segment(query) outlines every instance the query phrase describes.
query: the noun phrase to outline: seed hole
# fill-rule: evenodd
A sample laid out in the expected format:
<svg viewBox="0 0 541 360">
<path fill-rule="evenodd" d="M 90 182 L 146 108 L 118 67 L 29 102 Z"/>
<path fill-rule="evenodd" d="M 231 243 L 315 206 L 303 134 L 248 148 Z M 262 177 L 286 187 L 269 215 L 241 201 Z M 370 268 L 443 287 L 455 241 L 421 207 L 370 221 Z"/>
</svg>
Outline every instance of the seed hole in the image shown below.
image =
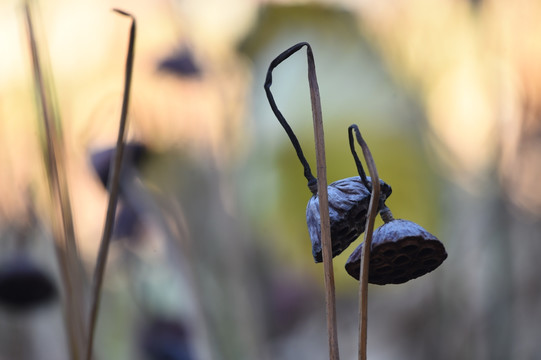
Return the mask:
<svg viewBox="0 0 541 360">
<path fill-rule="evenodd" d="M 417 245 L 413 244 L 408 244 L 404 246 L 403 245 L 402 250 L 408 253 L 411 253 L 417 251 L 418 247 Z"/>
<path fill-rule="evenodd" d="M 384 251 L 383 250 L 383 255 L 386 257 L 391 257 L 395 255 L 396 251 L 393 249 L 388 249 Z"/>
<path fill-rule="evenodd" d="M 419 253 L 419 256 L 424 257 L 431 255 L 433 252 L 434 254 L 434 249 L 430 247 L 426 247 L 422 249 L 421 249 Z"/>
<path fill-rule="evenodd" d="M 393 264 L 398 265 L 402 265 L 408 263 L 410 260 L 411 259 L 407 256 L 403 254 L 401 254 L 393 260 Z"/>
<path fill-rule="evenodd" d="M 392 267 L 388 265 L 385 265 L 375 269 L 375 272 L 380 274 L 384 274 L 388 273 L 392 271 Z"/>
</svg>

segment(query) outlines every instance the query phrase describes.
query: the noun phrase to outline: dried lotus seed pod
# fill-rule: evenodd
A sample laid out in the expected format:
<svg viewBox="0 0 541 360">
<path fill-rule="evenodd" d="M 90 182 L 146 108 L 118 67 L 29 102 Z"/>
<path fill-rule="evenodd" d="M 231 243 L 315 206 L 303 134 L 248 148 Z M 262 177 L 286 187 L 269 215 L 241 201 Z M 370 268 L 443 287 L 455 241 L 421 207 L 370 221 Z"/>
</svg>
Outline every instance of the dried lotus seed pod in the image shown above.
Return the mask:
<svg viewBox="0 0 541 360">
<path fill-rule="evenodd" d="M 0 268 L 0 304 L 10 310 L 18 312 L 22 312 L 33 309 L 50 302 L 57 297 L 57 289 L 50 277 L 30 261 L 26 256 L 20 255 L 16 255 L 5 263 Z"/>
<path fill-rule="evenodd" d="M 401 284 L 426 274 L 436 269 L 448 256 L 442 243 L 433 235 L 417 224 L 410 221 L 399 219 L 392 219 L 374 231 L 371 247 L 369 271 L 369 283 L 381 285 L 390 284 Z M 346 264 L 346 270 L 355 279 L 359 280 L 363 243 L 351 254 Z"/>
<path fill-rule="evenodd" d="M 340 180 L 331 184 L 327 187 L 328 191 L 329 211 L 331 231 L 332 253 L 333 258 L 345 249 L 364 232 L 366 223 L 366 217 L 369 205 L 371 193 L 363 183 L 360 177 L 352 177 Z M 315 262 L 322 262 L 322 249 L 320 223 L 319 202 L 318 196 L 314 194 L 309 201 L 306 210 L 306 216 L 309 234 L 312 242 L 312 251 Z M 381 192 L 381 197 L 386 198 L 391 195 L 392 190 L 390 186 L 384 182 L 380 180 Z M 366 180 L 370 181 L 369 176 Z"/>
<path fill-rule="evenodd" d="M 362 164 L 356 158 L 356 164 L 361 177 L 353 177 L 337 181 L 327 186 L 332 249 L 332 257 L 339 254 L 364 231 L 367 211 L 369 206 L 371 191 L 371 185 L 362 168 Z M 278 65 L 304 46 L 308 47 L 309 55 L 312 52 L 308 43 L 298 43 L 285 51 L 272 61 L 268 69 L 264 87 L 270 106 L 277 119 L 284 129 L 290 140 L 303 167 L 308 187 L 313 195 L 307 204 L 306 216 L 309 233 L 312 243 L 312 251 L 315 262 L 322 262 L 321 226 L 317 188 L 318 181 L 313 175 L 297 138 L 283 115 L 278 108 L 271 91 L 272 79 L 272 72 Z M 391 194 L 391 187 L 381 181 L 381 195 L 384 199 Z"/>
</svg>

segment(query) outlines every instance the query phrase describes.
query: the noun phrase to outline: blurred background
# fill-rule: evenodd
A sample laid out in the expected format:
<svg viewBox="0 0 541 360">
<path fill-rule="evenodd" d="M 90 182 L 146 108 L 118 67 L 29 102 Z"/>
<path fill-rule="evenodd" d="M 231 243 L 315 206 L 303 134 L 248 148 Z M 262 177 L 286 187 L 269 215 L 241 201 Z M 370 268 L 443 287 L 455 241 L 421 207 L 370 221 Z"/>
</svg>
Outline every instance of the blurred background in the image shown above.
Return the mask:
<svg viewBox="0 0 541 360">
<path fill-rule="evenodd" d="M 370 359 L 540 359 L 541 283 L 537 262 L 541 253 L 541 55 L 541 3 L 533 0 L 503 1 L 396 0 L 390 1 L 259 1 L 251 0 L 91 1 L 51 0 L 31 3 L 36 19 L 38 46 L 48 66 L 47 74 L 62 128 L 68 182 L 78 247 L 84 269 L 83 294 L 91 280 L 104 221 L 108 195 L 102 179 L 118 129 L 130 21 L 110 11 L 114 6 L 134 14 L 138 23 L 128 138 L 134 149 L 121 184 L 121 196 L 105 279 L 95 347 L 95 359 L 328 359 L 322 264 L 314 264 L 305 219 L 306 204 L 311 195 L 291 143 L 271 111 L 262 89 L 268 65 L 279 53 L 297 42 L 308 41 L 314 50 L 323 110 L 329 183 L 357 174 L 347 141 L 347 126 L 358 124 L 376 160 L 380 177 L 394 188 L 387 203 L 396 217 L 416 222 L 438 237 L 447 248 L 448 258 L 436 271 L 402 285 L 369 286 L 368 355 Z M 51 228 L 50 197 L 42 151 L 44 140 L 21 1 L 0 1 L 0 248 L 0 359 L 70 359 L 63 317 L 64 298 Z M 316 169 L 305 52 L 301 51 L 274 70 L 273 89 L 277 104 L 294 129 L 312 168 Z M 358 282 L 344 272 L 344 264 L 359 240 L 334 260 L 337 292 L 340 353 L 343 359 L 356 359 L 357 343 Z M 15 288 L 27 302 L 12 297 Z"/>
</svg>

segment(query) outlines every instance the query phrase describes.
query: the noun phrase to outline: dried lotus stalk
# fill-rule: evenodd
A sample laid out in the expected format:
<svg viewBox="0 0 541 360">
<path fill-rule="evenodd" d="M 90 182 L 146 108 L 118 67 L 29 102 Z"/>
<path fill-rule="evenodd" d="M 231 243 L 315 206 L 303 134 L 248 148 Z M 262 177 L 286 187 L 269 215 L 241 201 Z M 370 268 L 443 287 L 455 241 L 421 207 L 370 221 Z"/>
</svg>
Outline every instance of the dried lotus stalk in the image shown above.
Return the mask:
<svg viewBox="0 0 541 360">
<path fill-rule="evenodd" d="M 320 202 L 320 212 L 323 253 L 323 259 L 327 324 L 329 347 L 329 355 L 331 360 L 339 360 L 336 314 L 334 276 L 332 258 L 331 231 L 330 226 L 327 186 L 325 151 L 321 105 L 313 53 L 310 45 L 304 41 L 291 47 L 283 52 L 270 63 L 264 87 L 271 108 L 286 132 L 296 151 L 298 157 L 304 168 L 304 175 L 308 182 L 308 186 L 313 195 L 317 195 Z M 277 107 L 270 89 L 272 82 L 272 70 L 281 63 L 304 46 L 307 46 L 308 74 L 314 129 L 314 135 L 316 146 L 317 173 L 318 179 L 313 176 L 296 137 L 285 119 Z"/>
<path fill-rule="evenodd" d="M 365 231 L 366 219 L 370 198 L 370 192 L 364 184 L 360 177 L 351 177 L 345 179 L 339 180 L 327 186 L 328 192 L 330 223 L 331 227 L 332 253 L 333 257 L 338 255 L 344 250 Z M 319 198 L 315 195 L 309 200 L 306 211 L 306 216 L 309 234 L 312 242 L 312 251 L 314 259 L 316 263 L 322 261 L 322 253 L 319 208 Z M 390 195 L 392 191 L 390 186 L 380 179 L 381 195 L 382 198 L 386 198 Z M 367 181 L 370 186 L 370 179 L 368 176 Z"/>
<path fill-rule="evenodd" d="M 369 283 L 381 285 L 390 284 L 401 284 L 426 274 L 436 269 L 448 257 L 443 245 L 436 237 L 414 222 L 400 219 L 392 219 L 374 231 L 370 254 Z M 362 256 L 362 243 L 351 255 L 346 264 L 346 270 L 353 277 L 359 280 L 360 260 Z"/>
</svg>

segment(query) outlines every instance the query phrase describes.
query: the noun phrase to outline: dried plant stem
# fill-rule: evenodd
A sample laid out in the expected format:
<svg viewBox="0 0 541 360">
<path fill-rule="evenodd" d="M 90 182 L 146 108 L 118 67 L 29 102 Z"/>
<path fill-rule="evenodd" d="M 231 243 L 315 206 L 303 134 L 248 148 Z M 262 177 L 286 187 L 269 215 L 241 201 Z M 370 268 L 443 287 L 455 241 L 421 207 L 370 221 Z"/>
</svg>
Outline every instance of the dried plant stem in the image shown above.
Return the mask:
<svg viewBox="0 0 541 360">
<path fill-rule="evenodd" d="M 375 220 L 378 212 L 380 193 L 380 183 L 375 163 L 367 144 L 362 137 L 356 125 L 354 128 L 357 140 L 362 149 L 364 157 L 368 167 L 371 178 L 372 186 L 372 192 L 369 207 L 363 246 L 360 273 L 359 304 L 359 337 L 358 360 L 367 360 L 367 313 L 368 291 L 368 283 L 370 251 Z"/>
<path fill-rule="evenodd" d="M 53 101 L 49 98 L 49 92 L 44 79 L 41 60 L 39 55 L 29 3 L 25 1 L 24 10 L 33 65 L 34 82 L 38 93 L 46 139 L 46 148 L 44 149 L 46 168 L 52 201 L 53 221 L 53 234 L 55 241 L 55 250 L 66 295 L 65 314 L 71 357 L 76 360 L 81 357 L 84 344 L 84 307 L 83 298 L 85 281 L 77 248 L 64 161 L 64 151 L 55 122 L 57 116 L 54 111 Z"/>
<path fill-rule="evenodd" d="M 109 246 L 113 229 L 118 198 L 120 173 L 124 149 L 126 128 L 127 128 L 127 114 L 129 103 L 129 99 L 133 66 L 135 37 L 136 33 L 136 22 L 133 16 L 121 10 L 114 9 L 114 11 L 122 15 L 130 17 L 132 20 L 127 57 L 126 61 L 124 91 L 119 129 L 114 160 L 109 173 L 109 199 L 104 228 L 97 259 L 94 275 L 91 294 L 92 298 L 88 327 L 88 341 L 86 351 L 86 359 L 90 360 L 92 356 L 93 345 L 98 312 L 99 308 L 102 284 L 108 255 Z"/>
<path fill-rule="evenodd" d="M 317 81 L 314 58 L 310 45 L 305 42 L 301 42 L 284 51 L 273 60 L 269 66 L 264 86 L 270 106 L 278 120 L 285 130 L 296 151 L 298 157 L 304 169 L 304 175 L 308 182 L 308 187 L 313 194 L 318 196 L 320 212 L 321 231 L 325 286 L 326 290 L 326 307 L 330 360 L 339 360 L 337 333 L 335 294 L 335 288 L 332 257 L 332 248 L 330 234 L 330 224 L 328 202 L 323 124 L 319 91 Z M 309 165 L 305 158 L 297 138 L 277 106 L 270 90 L 272 83 L 272 70 L 285 60 L 305 46 L 307 47 L 308 71 L 312 109 L 317 162 L 317 180 L 313 175 Z"/>
<path fill-rule="evenodd" d="M 339 360 L 339 353 L 337 331 L 335 292 L 335 287 L 333 266 L 330 224 L 328 200 L 326 170 L 326 164 L 323 123 L 321 105 L 313 54 L 310 46 L 306 44 L 307 48 L 308 68 L 308 77 L 309 81 L 313 118 L 314 134 L 315 140 L 317 164 L 317 185 L 320 213 L 322 245 L 322 250 L 324 270 L 326 295 L 326 309 L 330 359 L 335 360 Z"/>
</svg>

